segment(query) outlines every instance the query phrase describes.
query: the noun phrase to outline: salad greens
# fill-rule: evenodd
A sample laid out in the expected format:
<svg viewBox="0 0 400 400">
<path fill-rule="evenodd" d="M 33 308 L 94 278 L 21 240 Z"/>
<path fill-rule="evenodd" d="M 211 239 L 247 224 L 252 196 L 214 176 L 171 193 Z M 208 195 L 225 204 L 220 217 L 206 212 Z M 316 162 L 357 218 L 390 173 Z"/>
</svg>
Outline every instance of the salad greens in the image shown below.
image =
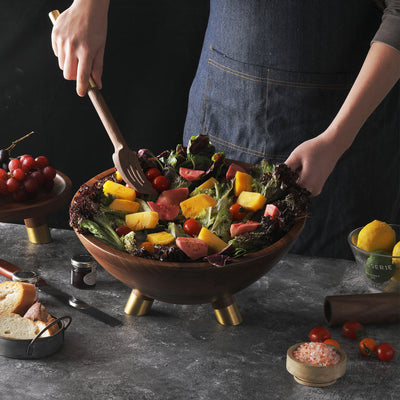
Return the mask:
<svg viewBox="0 0 400 400">
<path fill-rule="evenodd" d="M 208 137 L 204 135 L 192 136 L 187 147 L 178 144 L 174 150 L 167 150 L 156 156 L 149 149 L 142 149 L 137 153 L 144 172 L 150 168 L 157 168 L 170 181 L 170 189 L 188 188 L 190 195 L 205 194 L 215 199 L 216 205 L 203 210 L 195 218 L 198 222 L 228 244 L 227 248 L 216 254 L 203 258 L 215 265 L 224 266 L 234 258 L 266 247 L 278 240 L 290 230 L 299 216 L 303 217 L 310 203 L 310 193 L 296 183 L 298 175 L 284 164 L 270 165 L 266 159 L 248 168 L 247 173 L 252 176 L 252 190 L 265 196 L 268 203 L 278 207 L 279 215 L 274 217 L 264 216 L 264 210 L 246 212 L 242 222 L 253 221 L 259 223 L 253 231 L 239 234 L 232 238 L 230 232 L 231 225 L 236 223 L 229 211 L 230 206 L 236 202 L 234 191 L 234 179 L 228 181 L 226 175 L 230 164 L 226 159 L 224 153 L 216 152 Z M 137 256 L 168 261 L 189 261 L 188 256 L 174 244 L 156 246 L 153 254 L 139 246 L 145 240 L 147 233 L 162 231 L 168 232 L 175 237 L 189 237 L 182 228 L 186 218 L 180 213 L 173 221 L 164 221 L 160 219 L 155 229 L 128 233 L 120 237 L 114 229 L 125 224 L 125 213 L 111 210 L 108 206 L 115 197 L 103 194 L 102 185 L 107 180 L 116 180 L 114 173 L 98 181 L 90 187 L 85 184 L 79 190 L 70 208 L 70 225 L 79 232 L 92 234 L 108 245 Z M 205 171 L 200 180 L 190 181 L 181 176 L 181 168 Z M 142 195 L 136 200 L 140 205 L 139 211 L 151 211 L 148 201 L 156 201 L 158 196 Z M 212 187 L 200 188 L 198 186 L 213 177 L 216 181 Z"/>
</svg>

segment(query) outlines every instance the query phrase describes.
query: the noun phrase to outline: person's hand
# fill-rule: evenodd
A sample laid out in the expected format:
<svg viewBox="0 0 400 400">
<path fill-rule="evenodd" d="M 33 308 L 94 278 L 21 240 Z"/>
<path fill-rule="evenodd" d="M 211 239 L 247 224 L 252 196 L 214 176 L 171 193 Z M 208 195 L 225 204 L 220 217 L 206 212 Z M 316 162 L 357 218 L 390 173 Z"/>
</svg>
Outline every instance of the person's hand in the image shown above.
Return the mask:
<svg viewBox="0 0 400 400">
<path fill-rule="evenodd" d="M 53 50 L 58 59 L 60 68 L 63 72 L 64 78 L 68 80 L 77 80 L 76 90 L 79 96 L 84 96 L 87 91 L 90 74 L 100 89 L 102 86 L 101 78 L 103 69 L 103 61 L 107 31 L 107 20 L 109 0 L 75 0 L 73 4 L 60 15 L 56 21 L 52 33 L 52 44 Z"/>
<path fill-rule="evenodd" d="M 316 196 L 320 194 L 327 179 L 334 168 L 338 160 L 342 153 L 339 149 L 336 149 L 334 144 L 326 138 L 324 133 L 314 138 L 306 141 L 296 147 L 285 162 L 291 169 L 299 174 L 298 184 L 311 192 L 312 196 Z"/>
</svg>

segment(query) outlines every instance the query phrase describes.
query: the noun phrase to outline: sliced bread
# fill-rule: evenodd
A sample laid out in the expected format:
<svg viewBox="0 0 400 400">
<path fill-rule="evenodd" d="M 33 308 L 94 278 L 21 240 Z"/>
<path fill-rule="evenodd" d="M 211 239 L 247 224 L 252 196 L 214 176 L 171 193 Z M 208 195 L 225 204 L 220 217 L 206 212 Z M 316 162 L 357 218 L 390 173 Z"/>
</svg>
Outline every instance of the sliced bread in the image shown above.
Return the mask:
<svg viewBox="0 0 400 400">
<path fill-rule="evenodd" d="M 8 281 L 6 282 L 0 283 L 0 315 L 8 313 L 24 314 L 30 307 L 36 299 L 36 289 L 34 285 L 29 283 L 21 282 Z"/>
<path fill-rule="evenodd" d="M 52 321 L 47 322 L 39 321 L 33 321 L 30 319 L 22 317 L 18 314 L 12 313 L 0 315 L 0 336 L 15 339 L 32 339 Z M 48 337 L 53 335 L 52 327 L 46 331 L 39 337 Z M 55 326 L 56 331 L 58 331 L 58 327 L 56 323 Z"/>
<path fill-rule="evenodd" d="M 29 319 L 21 317 L 19 314 L 11 313 L 7 314 L 0 315 L 0 336 L 16 339 L 32 339 L 40 332 L 40 328 L 36 323 Z"/>
</svg>

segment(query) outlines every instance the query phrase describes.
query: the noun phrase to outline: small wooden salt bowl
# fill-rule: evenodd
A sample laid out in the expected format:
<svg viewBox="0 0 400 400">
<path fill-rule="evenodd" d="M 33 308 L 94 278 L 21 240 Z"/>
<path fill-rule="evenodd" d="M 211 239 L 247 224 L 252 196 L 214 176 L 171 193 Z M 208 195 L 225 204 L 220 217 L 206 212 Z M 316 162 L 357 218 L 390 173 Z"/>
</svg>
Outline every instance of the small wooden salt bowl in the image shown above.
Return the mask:
<svg viewBox="0 0 400 400">
<path fill-rule="evenodd" d="M 295 381 L 303 385 L 317 387 L 322 387 L 334 384 L 336 380 L 343 376 L 346 370 L 346 363 L 347 357 L 345 352 L 341 349 L 328 344 L 327 345 L 339 353 L 341 361 L 337 364 L 325 366 L 304 363 L 298 360 L 294 357 L 293 352 L 303 343 L 299 343 L 290 347 L 287 351 L 286 367 L 288 372 L 293 375 Z"/>
</svg>

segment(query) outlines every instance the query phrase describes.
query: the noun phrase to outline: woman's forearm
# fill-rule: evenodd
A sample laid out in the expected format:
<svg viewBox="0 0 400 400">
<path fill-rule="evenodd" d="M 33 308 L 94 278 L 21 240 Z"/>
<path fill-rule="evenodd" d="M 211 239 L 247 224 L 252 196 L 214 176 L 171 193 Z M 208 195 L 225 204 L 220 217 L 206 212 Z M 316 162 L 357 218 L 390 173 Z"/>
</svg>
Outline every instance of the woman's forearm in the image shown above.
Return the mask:
<svg viewBox="0 0 400 400">
<path fill-rule="evenodd" d="M 384 43 L 374 42 L 371 47 L 358 76 L 354 84 L 341 108 L 324 135 L 337 146 L 337 150 L 342 153 L 351 145 L 359 131 L 368 118 L 400 78 L 400 52 Z"/>
</svg>

